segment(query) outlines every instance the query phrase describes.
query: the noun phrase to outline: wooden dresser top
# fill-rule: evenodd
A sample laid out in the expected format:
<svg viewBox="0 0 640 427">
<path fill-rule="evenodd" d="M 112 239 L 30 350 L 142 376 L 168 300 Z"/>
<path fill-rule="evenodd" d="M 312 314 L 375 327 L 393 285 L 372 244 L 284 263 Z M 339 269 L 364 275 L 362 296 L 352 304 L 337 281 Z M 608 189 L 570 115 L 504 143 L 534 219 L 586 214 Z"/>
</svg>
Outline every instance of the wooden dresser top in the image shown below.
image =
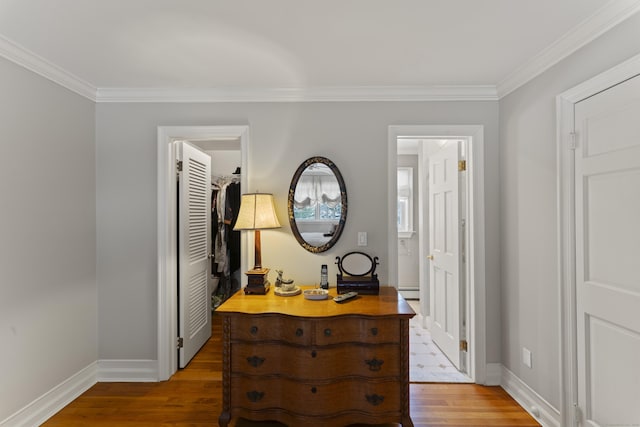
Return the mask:
<svg viewBox="0 0 640 427">
<path fill-rule="evenodd" d="M 275 295 L 272 287 L 266 295 L 245 295 L 242 289 L 231 297 L 215 310 L 222 314 L 230 314 L 234 313 L 243 314 L 281 314 L 300 317 L 330 317 L 356 315 L 373 316 L 413 317 L 416 313 L 394 287 L 386 286 L 381 286 L 379 295 L 359 295 L 353 299 L 341 304 L 335 302 L 331 299 L 337 295 L 335 288 L 329 289 L 329 298 L 325 300 L 306 300 L 302 294 L 285 297 Z M 312 286 L 302 287 L 303 290 L 313 288 Z"/>
</svg>

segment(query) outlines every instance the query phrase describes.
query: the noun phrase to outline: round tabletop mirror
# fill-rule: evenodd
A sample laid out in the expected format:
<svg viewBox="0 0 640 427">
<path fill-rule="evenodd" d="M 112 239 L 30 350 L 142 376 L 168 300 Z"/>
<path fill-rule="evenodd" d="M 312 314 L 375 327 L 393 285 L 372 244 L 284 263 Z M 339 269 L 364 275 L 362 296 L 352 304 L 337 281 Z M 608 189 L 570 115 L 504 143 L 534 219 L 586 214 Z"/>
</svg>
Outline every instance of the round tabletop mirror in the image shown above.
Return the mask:
<svg viewBox="0 0 640 427">
<path fill-rule="evenodd" d="M 300 165 L 293 176 L 289 190 L 288 201 L 288 214 L 291 227 L 295 237 L 302 247 L 313 253 L 323 252 L 331 248 L 338 240 L 342 232 L 346 220 L 347 210 L 347 195 L 344 181 L 336 165 L 329 159 L 322 157 L 313 157 L 308 159 Z"/>
<path fill-rule="evenodd" d="M 360 252 L 351 252 L 343 256 L 341 260 L 338 256 L 339 270 L 342 272 L 350 276 L 364 276 L 372 274 L 375 270 L 377 263 L 377 256 L 374 260 L 367 254 Z"/>
</svg>

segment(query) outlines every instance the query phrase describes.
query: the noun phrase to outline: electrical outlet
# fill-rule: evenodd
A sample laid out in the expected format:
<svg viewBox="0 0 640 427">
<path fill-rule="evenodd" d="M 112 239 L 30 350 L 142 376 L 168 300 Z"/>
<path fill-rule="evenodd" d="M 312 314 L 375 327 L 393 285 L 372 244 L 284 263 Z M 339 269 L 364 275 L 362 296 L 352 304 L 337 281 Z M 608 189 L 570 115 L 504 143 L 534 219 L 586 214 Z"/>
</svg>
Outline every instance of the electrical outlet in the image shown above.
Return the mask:
<svg viewBox="0 0 640 427">
<path fill-rule="evenodd" d="M 530 350 L 525 347 L 523 347 L 522 352 L 522 358 L 523 364 L 529 368 L 532 368 L 532 354 Z"/>
</svg>

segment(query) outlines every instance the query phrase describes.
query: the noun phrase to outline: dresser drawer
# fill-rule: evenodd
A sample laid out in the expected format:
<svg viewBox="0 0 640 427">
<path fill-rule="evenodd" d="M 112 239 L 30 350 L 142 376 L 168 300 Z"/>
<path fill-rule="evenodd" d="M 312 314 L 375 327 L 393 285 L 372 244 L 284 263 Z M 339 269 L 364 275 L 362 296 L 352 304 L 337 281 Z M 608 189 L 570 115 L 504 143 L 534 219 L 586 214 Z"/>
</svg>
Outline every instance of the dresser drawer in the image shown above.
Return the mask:
<svg viewBox="0 0 640 427">
<path fill-rule="evenodd" d="M 318 345 L 327 345 L 341 343 L 369 343 L 373 344 L 382 343 L 399 343 L 400 339 L 400 322 L 396 319 L 373 319 L 357 317 L 345 317 L 317 320 L 315 331 L 315 343 Z"/>
<path fill-rule="evenodd" d="M 400 413 L 401 386 L 399 381 L 369 381 L 347 380 L 328 383 L 307 381 L 300 382 L 284 378 L 264 377 L 249 377 L 232 375 L 231 394 L 231 403 L 233 407 L 240 407 L 254 411 L 278 408 L 296 413 L 315 416 L 335 414 L 345 412 L 365 412 L 372 415 L 383 414 Z"/>
<path fill-rule="evenodd" d="M 230 337 L 232 341 L 284 341 L 292 344 L 307 345 L 312 342 L 313 336 L 312 321 L 299 318 L 274 315 L 257 315 L 253 316 L 232 317 L 231 322 Z"/>
<path fill-rule="evenodd" d="M 303 380 L 319 380 L 355 376 L 370 378 L 399 377 L 401 370 L 399 365 L 400 357 L 398 346 L 393 344 L 367 345 L 342 345 L 327 347 L 317 347 L 307 348 L 268 343 L 253 344 L 244 342 L 231 344 L 232 359 L 231 364 L 231 373 L 245 373 L 251 375 L 270 375 L 275 374 Z"/>
</svg>

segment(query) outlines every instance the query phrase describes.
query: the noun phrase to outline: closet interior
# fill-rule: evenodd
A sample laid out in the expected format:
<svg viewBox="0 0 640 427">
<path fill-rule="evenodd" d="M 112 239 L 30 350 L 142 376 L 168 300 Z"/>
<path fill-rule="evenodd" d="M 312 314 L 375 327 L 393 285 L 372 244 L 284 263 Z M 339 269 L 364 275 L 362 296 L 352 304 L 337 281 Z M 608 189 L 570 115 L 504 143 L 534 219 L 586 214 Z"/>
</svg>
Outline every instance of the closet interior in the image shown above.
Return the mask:
<svg viewBox="0 0 640 427">
<path fill-rule="evenodd" d="M 240 206 L 241 195 L 240 168 L 238 167 L 233 175 L 212 175 L 211 207 L 211 237 L 212 247 L 211 270 L 212 309 L 214 309 L 241 287 L 238 274 L 240 267 L 240 231 L 233 230 Z"/>
</svg>

